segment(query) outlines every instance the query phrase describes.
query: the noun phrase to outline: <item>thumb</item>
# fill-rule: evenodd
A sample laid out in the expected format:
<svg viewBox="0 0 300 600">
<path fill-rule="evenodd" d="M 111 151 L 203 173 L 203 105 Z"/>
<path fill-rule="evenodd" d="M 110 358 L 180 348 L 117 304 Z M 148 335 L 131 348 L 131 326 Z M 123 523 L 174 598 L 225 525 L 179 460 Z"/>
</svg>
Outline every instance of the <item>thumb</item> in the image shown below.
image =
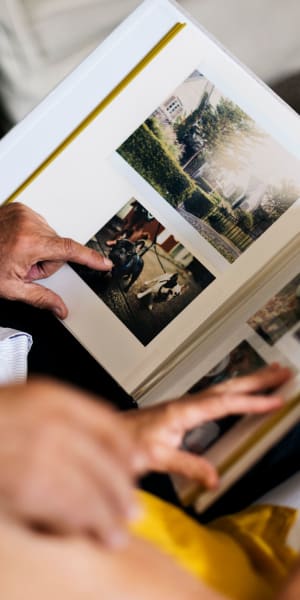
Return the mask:
<svg viewBox="0 0 300 600">
<path fill-rule="evenodd" d="M 25 283 L 23 287 L 22 293 L 18 294 L 18 299 L 37 308 L 49 310 L 53 312 L 58 318 L 62 319 L 66 318 L 68 314 L 68 310 L 62 298 L 50 289 L 36 283 Z"/>
</svg>

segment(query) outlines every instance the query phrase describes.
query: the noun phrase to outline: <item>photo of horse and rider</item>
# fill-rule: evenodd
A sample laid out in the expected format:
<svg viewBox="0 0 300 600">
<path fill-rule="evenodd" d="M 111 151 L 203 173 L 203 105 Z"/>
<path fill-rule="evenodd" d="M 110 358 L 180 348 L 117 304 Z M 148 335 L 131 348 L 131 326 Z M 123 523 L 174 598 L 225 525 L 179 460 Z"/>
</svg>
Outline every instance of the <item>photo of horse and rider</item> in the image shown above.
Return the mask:
<svg viewBox="0 0 300 600">
<path fill-rule="evenodd" d="M 90 239 L 86 245 L 109 257 L 114 264 L 111 273 L 101 273 L 79 265 L 71 265 L 85 282 L 125 325 L 142 344 L 146 345 L 214 280 L 214 275 L 203 265 L 158 221 L 133 197 L 111 220 Z"/>
</svg>

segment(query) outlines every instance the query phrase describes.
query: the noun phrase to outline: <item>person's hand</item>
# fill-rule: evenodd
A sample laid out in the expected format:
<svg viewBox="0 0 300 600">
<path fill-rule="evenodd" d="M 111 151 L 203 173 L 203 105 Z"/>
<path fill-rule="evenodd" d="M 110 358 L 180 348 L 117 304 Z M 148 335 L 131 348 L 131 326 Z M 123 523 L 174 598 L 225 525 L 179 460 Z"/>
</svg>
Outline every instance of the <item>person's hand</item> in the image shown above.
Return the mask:
<svg viewBox="0 0 300 600">
<path fill-rule="evenodd" d="M 68 313 L 67 308 L 61 297 L 45 287 L 33 282 L 37 280 L 46 278 L 56 272 L 64 263 L 69 261 L 87 266 L 100 271 L 106 271 L 111 270 L 112 264 L 110 260 L 102 256 L 96 251 L 80 244 L 71 239 L 58 236 L 54 230 L 49 226 L 43 217 L 21 203 L 15 202 L 0 207 L 0 296 L 10 300 L 19 300 L 39 308 L 48 309 L 54 312 L 59 318 L 64 319 Z"/>
<path fill-rule="evenodd" d="M 137 498 L 134 492 L 135 476 L 141 458 L 123 425 L 120 414 L 104 403 L 95 401 L 93 397 L 72 387 L 49 380 L 34 379 L 25 384 L 0 387 L 0 509 L 29 525 L 51 532 L 85 534 L 95 537 L 112 546 L 124 544 L 127 538 L 127 522 L 138 514 Z"/>
<path fill-rule="evenodd" d="M 282 398 L 278 395 L 268 395 L 264 393 L 275 389 L 291 378 L 291 371 L 276 364 L 272 364 L 250 375 L 232 379 L 218 385 L 212 386 L 203 392 L 186 396 L 178 400 L 166 402 L 154 407 L 124 413 L 123 419 L 138 449 L 142 450 L 146 461 L 143 467 L 145 472 L 150 471 L 166 472 L 181 475 L 198 481 L 210 489 L 218 485 L 218 476 L 215 468 L 205 458 L 184 450 L 181 446 L 185 433 L 206 422 L 235 414 L 265 413 L 278 409 L 282 406 Z"/>
</svg>

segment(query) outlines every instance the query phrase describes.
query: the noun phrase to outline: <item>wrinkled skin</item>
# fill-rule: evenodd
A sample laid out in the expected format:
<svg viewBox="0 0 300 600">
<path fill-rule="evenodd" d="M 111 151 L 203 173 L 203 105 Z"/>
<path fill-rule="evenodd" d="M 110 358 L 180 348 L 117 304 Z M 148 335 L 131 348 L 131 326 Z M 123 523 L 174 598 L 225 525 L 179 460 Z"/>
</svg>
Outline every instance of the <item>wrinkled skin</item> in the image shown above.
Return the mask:
<svg viewBox="0 0 300 600">
<path fill-rule="evenodd" d="M 42 309 L 47 309 L 54 312 L 58 318 L 64 319 L 68 315 L 68 310 L 62 298 L 49 289 L 37 283 L 36 280 L 44 279 L 55 273 L 63 264 L 69 261 L 87 266 L 100 271 L 110 271 L 112 267 L 111 261 L 103 257 L 96 251 L 80 244 L 71 239 L 58 236 L 43 217 L 21 203 L 15 202 L 0 207 L 0 296 L 7 299 L 22 301 Z"/>
<path fill-rule="evenodd" d="M 118 489 L 127 507 L 134 507 L 128 487 L 133 473 L 143 472 L 148 469 L 170 470 L 195 477 L 210 484 L 216 474 L 198 457 L 195 462 L 178 447 L 186 430 L 211 419 L 234 413 L 262 413 L 278 409 L 283 405 L 280 395 L 264 396 L 264 391 L 274 388 L 288 380 L 292 373 L 276 364 L 254 374 L 215 386 L 204 392 L 151 408 L 134 411 L 117 415 L 104 404 L 95 404 L 86 394 L 50 381 L 34 381 L 25 386 L 11 386 L 0 389 L 0 473 L 0 561 L 1 567 L 0 596 L 12 600 L 22 600 L 27 597 L 33 600 L 81 600 L 87 597 L 91 600 L 167 600 L 226 600 L 223 596 L 189 574 L 171 558 L 146 541 L 129 536 L 126 544 L 112 544 L 113 552 L 107 546 L 108 538 L 103 533 L 110 504 L 117 505 Z M 299 600 L 299 570 L 296 570 L 290 581 L 273 599 L 279 600 Z M 28 527 L 28 518 L 34 520 L 38 515 L 40 523 L 49 524 L 53 518 L 54 531 L 61 535 L 50 536 L 45 528 L 42 535 Z M 120 525 L 120 520 L 115 513 L 108 522 L 110 529 L 114 520 Z M 111 498 L 103 513 L 103 498 Z M 5 497 L 9 499 L 5 510 Z"/>
<path fill-rule="evenodd" d="M 218 484 L 218 476 L 215 469 L 205 458 L 189 452 L 182 448 L 182 440 L 187 432 L 203 423 L 236 414 L 259 414 L 276 410 L 282 406 L 282 399 L 276 395 L 276 388 L 289 380 L 292 374 L 288 368 L 284 368 L 275 363 L 256 371 L 250 375 L 235 378 L 211 387 L 197 394 L 187 395 L 180 399 L 162 403 L 156 406 L 126 413 L 123 417 L 138 449 L 142 450 L 149 462 L 144 466 L 148 470 L 173 473 L 198 481 L 208 488 L 215 488 Z M 272 388 L 275 392 L 270 396 L 265 393 Z"/>
<path fill-rule="evenodd" d="M 130 436 L 123 427 L 121 415 L 103 401 L 95 401 L 94 397 L 66 385 L 45 379 L 34 379 L 25 384 L 0 387 L 0 510 L 31 527 L 60 534 L 85 534 L 112 546 L 121 545 L 127 541 L 126 522 L 137 515 L 138 509 L 134 493 L 137 472 L 145 462 L 139 455 Z"/>
<path fill-rule="evenodd" d="M 183 436 L 190 429 L 212 419 L 235 413 L 263 413 L 275 410 L 283 405 L 279 395 L 265 396 L 264 390 L 275 388 L 289 379 L 291 371 L 273 364 L 249 376 L 243 377 L 215 386 L 209 390 L 150 408 L 118 413 L 102 400 L 69 386 L 46 379 L 32 379 L 26 384 L 0 387 L 0 509 L 26 524 L 57 533 L 90 535 L 109 545 L 121 545 L 128 542 L 127 523 L 138 514 L 139 510 L 134 490 L 138 476 L 151 471 L 172 472 L 196 479 L 209 488 L 217 487 L 218 477 L 213 466 L 203 457 L 190 454 L 181 448 Z"/>
</svg>

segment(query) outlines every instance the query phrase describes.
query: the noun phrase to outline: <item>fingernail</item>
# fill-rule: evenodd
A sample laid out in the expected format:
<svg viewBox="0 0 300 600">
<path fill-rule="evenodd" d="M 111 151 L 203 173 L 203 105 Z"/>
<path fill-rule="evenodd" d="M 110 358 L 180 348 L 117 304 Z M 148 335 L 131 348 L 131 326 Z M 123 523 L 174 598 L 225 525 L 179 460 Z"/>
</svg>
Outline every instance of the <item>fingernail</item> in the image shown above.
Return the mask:
<svg viewBox="0 0 300 600">
<path fill-rule="evenodd" d="M 59 319 L 63 319 L 64 317 L 64 313 L 61 308 L 56 308 L 54 309 L 54 313 Z"/>
<path fill-rule="evenodd" d="M 113 264 L 111 260 L 107 258 L 103 258 L 103 264 L 109 268 L 112 268 L 113 266 Z"/>
</svg>

